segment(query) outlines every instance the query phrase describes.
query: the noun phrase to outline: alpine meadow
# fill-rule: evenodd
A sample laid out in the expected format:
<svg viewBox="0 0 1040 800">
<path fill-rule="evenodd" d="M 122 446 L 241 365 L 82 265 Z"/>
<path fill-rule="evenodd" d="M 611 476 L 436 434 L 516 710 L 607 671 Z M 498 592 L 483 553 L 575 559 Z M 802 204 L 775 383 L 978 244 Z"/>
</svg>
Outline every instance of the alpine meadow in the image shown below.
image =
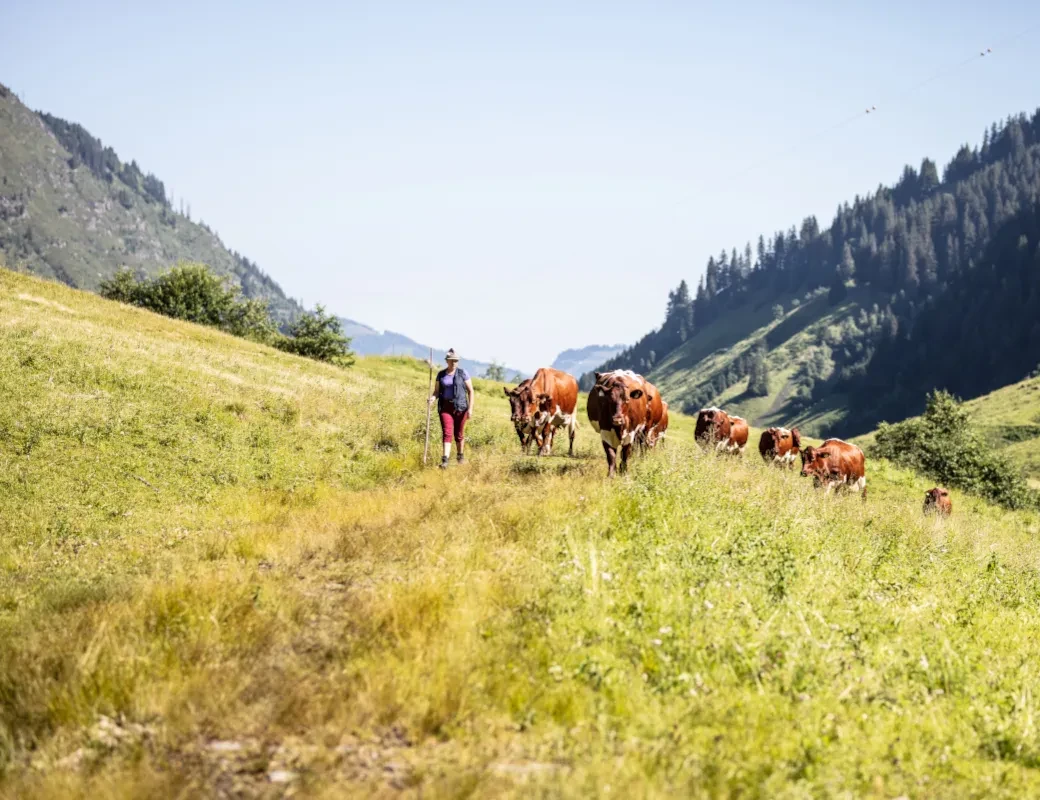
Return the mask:
<svg viewBox="0 0 1040 800">
<path fill-rule="evenodd" d="M 607 483 L 599 443 L 582 419 L 576 459 L 521 457 L 500 384 L 478 381 L 470 465 L 456 473 L 421 470 L 427 367 L 410 359 L 363 358 L 347 371 L 27 276 L 0 272 L 0 626 L 0 794 L 31 797 L 246 795 L 294 790 L 306 795 L 555 796 L 1024 796 L 1040 790 L 1035 713 L 1040 622 L 1036 514 L 1004 511 L 954 491 L 957 514 L 946 521 L 920 515 L 925 479 L 872 460 L 870 500 L 824 496 L 796 474 L 703 453 L 692 444 L 692 419 L 676 418 L 666 445 L 634 463 L 627 477 Z"/>
<path fill-rule="evenodd" d="M 1014 0 L 986 4 L 523 4 L 114 4 L 98 0 L 67 7 L 13 0 L 5 4 L 0 91 L 0 800 L 383 798 L 417 800 L 507 798 L 946 800 L 1040 797 L 1040 115 L 1035 84 L 1040 7 Z"/>
</svg>

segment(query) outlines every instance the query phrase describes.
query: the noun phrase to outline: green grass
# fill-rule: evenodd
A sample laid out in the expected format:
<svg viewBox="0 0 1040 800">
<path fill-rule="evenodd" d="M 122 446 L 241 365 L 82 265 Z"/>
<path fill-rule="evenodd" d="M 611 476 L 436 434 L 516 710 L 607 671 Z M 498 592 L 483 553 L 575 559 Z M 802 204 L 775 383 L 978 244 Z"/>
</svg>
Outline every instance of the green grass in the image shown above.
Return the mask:
<svg viewBox="0 0 1040 800">
<path fill-rule="evenodd" d="M 469 464 L 444 473 L 420 468 L 427 370 L 408 359 L 362 359 L 347 372 L 27 277 L 0 272 L 0 796 L 95 797 L 195 795 L 420 796 L 1023 797 L 1040 791 L 1040 744 L 1035 723 L 1040 653 L 1040 517 L 1007 513 L 957 493 L 951 520 L 924 519 L 919 509 L 926 482 L 887 464 L 868 464 L 870 499 L 823 497 L 796 475 L 765 468 L 751 451 L 743 461 L 710 457 L 690 445 L 693 421 L 674 413 L 668 446 L 634 463 L 630 476 L 608 482 L 601 447 L 582 418 L 577 459 L 521 457 L 500 385 L 479 381 Z"/>
</svg>

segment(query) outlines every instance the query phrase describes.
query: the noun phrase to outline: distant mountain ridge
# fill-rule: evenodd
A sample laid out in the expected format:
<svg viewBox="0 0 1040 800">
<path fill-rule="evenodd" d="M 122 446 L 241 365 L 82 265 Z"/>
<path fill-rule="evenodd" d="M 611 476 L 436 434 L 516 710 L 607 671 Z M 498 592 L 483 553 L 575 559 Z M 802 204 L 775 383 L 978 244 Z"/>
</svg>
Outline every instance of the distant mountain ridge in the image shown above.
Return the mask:
<svg viewBox="0 0 1040 800">
<path fill-rule="evenodd" d="M 585 373 L 593 370 L 599 365 L 612 358 L 625 349 L 625 344 L 615 345 L 591 345 L 581 348 L 568 349 L 561 352 L 552 363 L 552 368 L 566 372 L 578 377 Z"/>
<path fill-rule="evenodd" d="M 407 356 L 425 360 L 429 358 L 430 346 L 418 342 L 405 335 L 388 330 L 381 332 L 363 323 L 341 317 L 344 333 L 352 338 L 351 349 L 359 355 L 398 356 Z M 473 376 L 482 376 L 492 364 L 464 357 L 460 361 L 461 366 Z M 523 371 L 504 366 L 506 381 L 519 374 L 522 378 L 527 376 Z M 434 347 L 434 362 L 443 362 L 445 350 Z M 455 348 L 460 351 L 466 356 L 462 348 Z"/>
</svg>

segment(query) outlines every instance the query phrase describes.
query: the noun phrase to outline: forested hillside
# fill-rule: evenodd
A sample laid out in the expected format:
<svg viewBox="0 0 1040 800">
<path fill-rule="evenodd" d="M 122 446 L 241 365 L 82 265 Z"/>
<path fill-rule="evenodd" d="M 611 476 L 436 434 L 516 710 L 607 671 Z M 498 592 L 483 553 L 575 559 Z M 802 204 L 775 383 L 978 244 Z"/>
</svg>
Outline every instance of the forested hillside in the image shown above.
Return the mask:
<svg viewBox="0 0 1040 800">
<path fill-rule="evenodd" d="M 280 286 L 246 257 L 226 247 L 217 234 L 204 223 L 190 219 L 190 209 L 175 210 L 161 179 L 142 170 L 135 161 L 123 162 L 116 153 L 80 125 L 25 107 L 9 89 L 0 84 L 0 266 L 26 271 L 80 288 L 96 290 L 100 281 L 124 265 L 152 275 L 182 260 L 204 263 L 241 286 L 244 296 L 268 298 L 275 318 L 286 320 L 300 311 L 299 304 L 286 296 Z"/>
<path fill-rule="evenodd" d="M 664 323 L 604 366 L 646 371 L 687 409 L 721 401 L 760 422 L 797 421 L 819 433 L 841 421 L 849 434 L 868 430 L 881 418 L 895 419 L 919 412 L 925 390 L 943 385 L 970 398 L 1026 376 L 1040 362 L 1040 255 L 1036 252 L 1040 235 L 1040 110 L 1030 118 L 1021 114 L 987 130 L 979 147 L 963 146 L 941 172 L 929 157 L 916 169 L 907 165 L 898 183 L 841 205 L 828 229 L 811 216 L 798 226 L 712 257 L 695 291 L 684 281 L 669 294 Z"/>
</svg>

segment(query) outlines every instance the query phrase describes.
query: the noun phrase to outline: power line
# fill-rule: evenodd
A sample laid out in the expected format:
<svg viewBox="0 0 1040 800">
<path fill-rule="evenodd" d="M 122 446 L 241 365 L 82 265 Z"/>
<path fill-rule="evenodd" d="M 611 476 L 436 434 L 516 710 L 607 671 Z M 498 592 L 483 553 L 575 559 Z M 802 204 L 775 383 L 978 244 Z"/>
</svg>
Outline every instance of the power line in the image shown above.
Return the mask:
<svg viewBox="0 0 1040 800">
<path fill-rule="evenodd" d="M 980 48 L 978 53 L 942 67 L 901 92 L 890 97 L 886 103 L 882 103 L 880 109 L 885 109 L 937 80 L 976 62 L 993 55 L 998 51 L 1009 49 L 1010 45 L 1040 28 L 1039 22 L 1016 33 L 998 40 L 994 45 Z M 864 111 L 853 114 L 815 132 L 801 137 L 789 146 L 768 156 L 748 164 L 741 170 L 730 177 L 741 178 L 752 172 L 787 158 L 807 146 L 835 132 L 867 117 L 880 113 L 879 106 L 872 103 L 865 105 Z M 692 202 L 694 197 L 675 203 L 679 206 Z"/>
</svg>

